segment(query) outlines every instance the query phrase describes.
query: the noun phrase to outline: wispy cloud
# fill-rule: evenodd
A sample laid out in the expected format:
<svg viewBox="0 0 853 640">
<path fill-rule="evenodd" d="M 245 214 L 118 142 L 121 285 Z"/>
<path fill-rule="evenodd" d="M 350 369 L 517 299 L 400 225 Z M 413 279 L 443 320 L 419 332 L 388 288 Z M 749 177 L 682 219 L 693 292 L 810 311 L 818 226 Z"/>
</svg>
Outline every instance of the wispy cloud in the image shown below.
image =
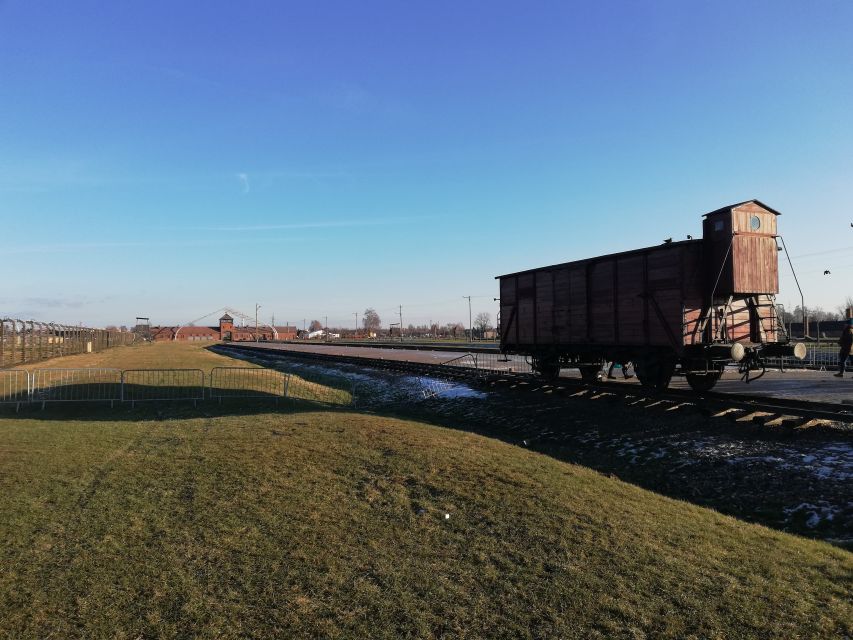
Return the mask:
<svg viewBox="0 0 853 640">
<path fill-rule="evenodd" d="M 237 174 L 237 177 L 241 184 L 242 188 L 244 194 L 248 194 L 250 191 L 250 185 L 249 178 L 247 173 L 241 173 L 243 172 Z"/>
<path fill-rule="evenodd" d="M 281 238 L 265 238 L 253 238 L 218 240 L 201 240 L 175 241 L 149 241 L 127 242 L 117 241 L 74 243 L 38 244 L 34 245 L 19 245 L 11 247 L 0 247 L 0 255 L 42 254 L 69 253 L 89 251 L 102 249 L 143 248 L 182 248 L 216 246 L 226 247 L 236 244 L 274 244 L 298 242 L 303 242 L 302 238 L 293 237 Z"/>
<path fill-rule="evenodd" d="M 73 298 L 67 297 L 30 297 L 17 300 L 24 305 L 29 307 L 44 308 L 70 308 L 74 309 L 87 307 L 96 304 L 101 304 L 109 302 L 115 299 L 116 295 L 109 295 L 96 298 L 84 296 L 78 296 Z"/>
<path fill-rule="evenodd" d="M 205 231 L 236 232 L 282 230 L 318 229 L 375 226 L 398 225 L 412 223 L 426 219 L 423 217 L 404 217 L 406 218 L 353 220 L 343 221 L 325 221 L 321 220 L 295 223 L 222 226 L 214 227 L 204 227 L 194 228 L 194 230 Z"/>
</svg>

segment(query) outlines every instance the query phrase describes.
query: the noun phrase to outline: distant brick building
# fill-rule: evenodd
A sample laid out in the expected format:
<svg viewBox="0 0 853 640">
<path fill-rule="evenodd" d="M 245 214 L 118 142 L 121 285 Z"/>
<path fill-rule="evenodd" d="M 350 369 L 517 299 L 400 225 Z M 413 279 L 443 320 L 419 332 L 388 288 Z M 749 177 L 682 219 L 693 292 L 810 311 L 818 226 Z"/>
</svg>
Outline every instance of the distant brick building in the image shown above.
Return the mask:
<svg viewBox="0 0 853 640">
<path fill-rule="evenodd" d="M 233 318 L 227 313 L 220 318 L 218 327 L 180 326 L 165 327 L 161 326 L 151 326 L 150 333 L 152 340 L 159 341 L 169 341 L 173 340 L 182 341 L 253 341 L 294 340 L 297 335 L 297 328 L 288 326 L 279 326 L 259 325 L 256 332 L 254 327 L 243 327 L 235 326 Z"/>
</svg>

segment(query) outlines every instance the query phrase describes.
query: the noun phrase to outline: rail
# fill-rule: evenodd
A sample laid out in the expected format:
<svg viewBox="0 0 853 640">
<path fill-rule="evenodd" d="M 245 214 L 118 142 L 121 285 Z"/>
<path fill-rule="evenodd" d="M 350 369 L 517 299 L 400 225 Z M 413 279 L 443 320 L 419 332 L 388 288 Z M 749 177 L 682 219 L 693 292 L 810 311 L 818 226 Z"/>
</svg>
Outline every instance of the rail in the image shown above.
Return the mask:
<svg viewBox="0 0 853 640">
<path fill-rule="evenodd" d="M 717 406 L 722 413 L 736 407 L 737 411 L 774 413 L 783 416 L 799 416 L 809 419 L 831 420 L 848 423 L 853 421 L 853 408 L 849 405 L 769 398 L 723 393 L 709 393 L 698 395 L 694 392 L 671 389 L 652 397 L 639 391 L 637 387 L 616 382 L 594 383 L 573 379 L 560 379 L 546 382 L 530 375 L 529 371 L 507 371 L 499 369 L 490 370 L 482 363 L 466 354 L 443 363 L 426 363 L 403 360 L 376 359 L 299 351 L 284 351 L 276 349 L 261 349 L 268 353 L 311 360 L 332 361 L 403 373 L 450 379 L 487 379 L 490 387 L 503 384 L 514 389 L 530 389 L 551 391 L 562 388 L 574 396 L 588 395 L 593 398 L 604 396 L 619 396 L 651 407 L 664 402 L 668 406 Z M 423 398 L 435 397 L 450 389 L 454 385 L 421 381 Z M 223 349 L 227 351 L 258 352 L 258 348 L 245 345 L 233 345 Z"/>
</svg>

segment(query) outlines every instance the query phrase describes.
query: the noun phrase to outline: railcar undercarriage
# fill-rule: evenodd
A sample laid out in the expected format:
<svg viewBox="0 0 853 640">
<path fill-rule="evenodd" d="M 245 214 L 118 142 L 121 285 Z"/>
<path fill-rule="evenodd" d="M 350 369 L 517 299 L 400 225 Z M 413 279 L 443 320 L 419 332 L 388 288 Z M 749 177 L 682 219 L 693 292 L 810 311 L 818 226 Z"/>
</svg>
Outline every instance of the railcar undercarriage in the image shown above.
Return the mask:
<svg viewBox="0 0 853 640">
<path fill-rule="evenodd" d="M 807 354 L 803 343 L 784 342 L 761 344 L 746 344 L 735 342 L 687 346 L 679 353 L 669 348 L 630 347 L 624 345 L 597 347 L 575 345 L 540 349 L 532 354 L 505 348 L 504 353 L 528 355 L 535 372 L 547 379 L 556 379 L 563 368 L 578 368 L 583 380 L 591 382 L 597 381 L 606 362 L 633 363 L 639 382 L 648 393 L 659 393 L 666 389 L 674 374 L 684 375 L 690 387 L 698 393 L 710 391 L 720 379 L 727 365 L 736 364 L 744 382 L 748 382 L 762 376 L 765 370 L 765 357 L 795 357 L 801 359 Z"/>
</svg>

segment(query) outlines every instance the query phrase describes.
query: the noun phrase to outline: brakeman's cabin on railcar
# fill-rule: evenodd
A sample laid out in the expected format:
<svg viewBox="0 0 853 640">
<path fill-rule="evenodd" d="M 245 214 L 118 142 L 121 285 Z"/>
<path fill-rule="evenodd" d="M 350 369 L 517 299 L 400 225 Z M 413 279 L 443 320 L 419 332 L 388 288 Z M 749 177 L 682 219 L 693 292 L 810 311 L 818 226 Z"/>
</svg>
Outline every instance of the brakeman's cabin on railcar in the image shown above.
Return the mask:
<svg viewBox="0 0 853 640">
<path fill-rule="evenodd" d="M 778 290 L 777 212 L 755 199 L 718 209 L 704 215 L 702 239 L 666 243 L 662 245 L 539 268 L 500 276 L 501 348 L 504 353 L 530 355 L 534 369 L 544 376 L 556 377 L 562 367 L 578 367 L 586 380 L 595 379 L 604 361 L 633 362 L 642 384 L 652 391 L 666 388 L 677 366 L 695 390 L 708 390 L 717 382 L 727 362 L 739 362 L 745 370 L 760 368 L 762 355 L 805 355 L 804 346 L 792 344 L 777 316 L 774 297 Z"/>
</svg>

